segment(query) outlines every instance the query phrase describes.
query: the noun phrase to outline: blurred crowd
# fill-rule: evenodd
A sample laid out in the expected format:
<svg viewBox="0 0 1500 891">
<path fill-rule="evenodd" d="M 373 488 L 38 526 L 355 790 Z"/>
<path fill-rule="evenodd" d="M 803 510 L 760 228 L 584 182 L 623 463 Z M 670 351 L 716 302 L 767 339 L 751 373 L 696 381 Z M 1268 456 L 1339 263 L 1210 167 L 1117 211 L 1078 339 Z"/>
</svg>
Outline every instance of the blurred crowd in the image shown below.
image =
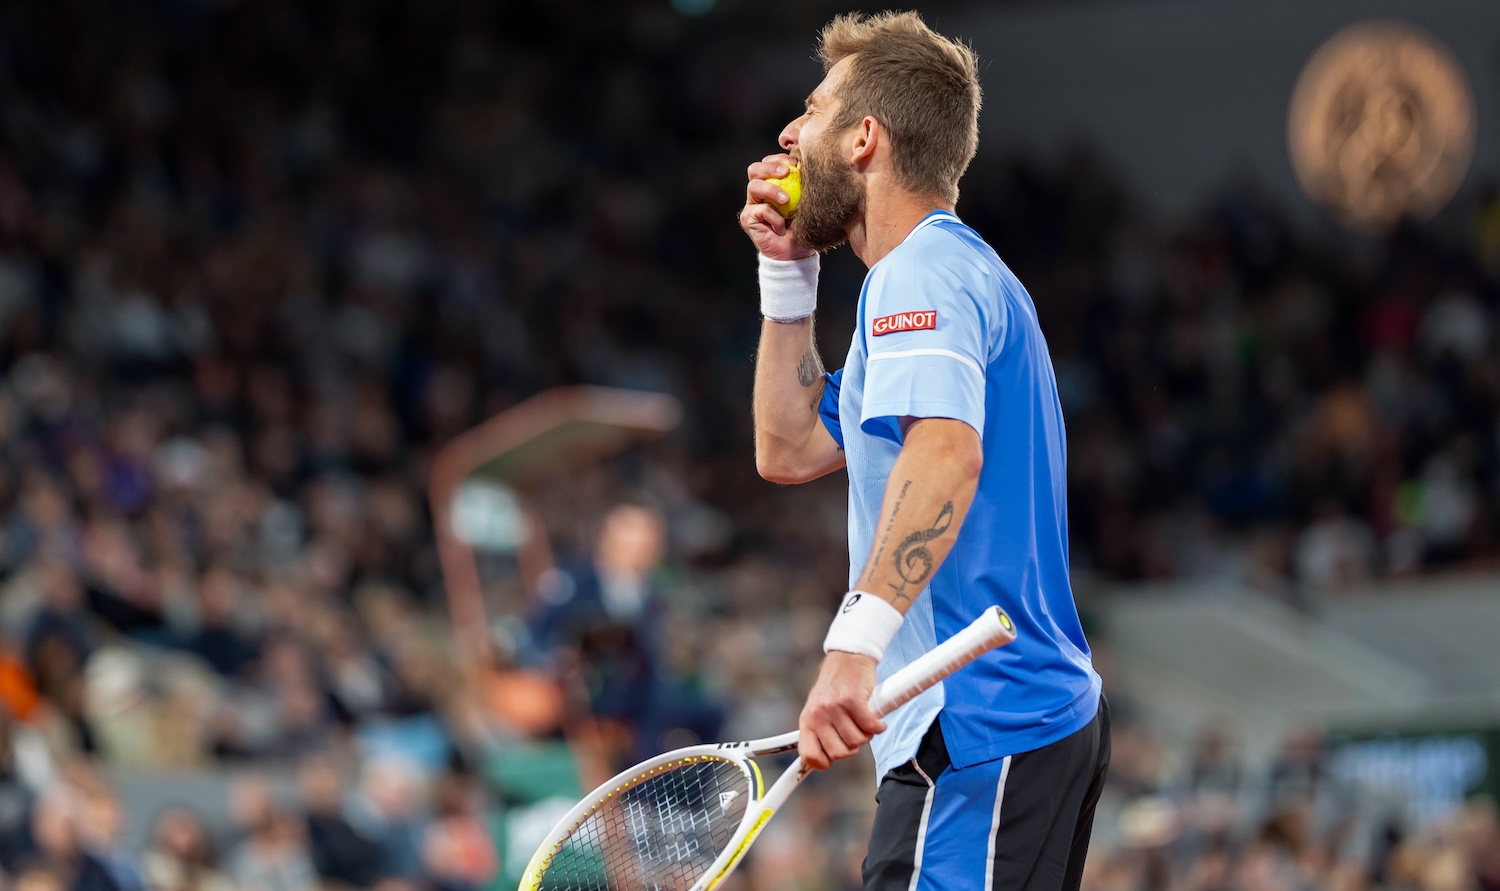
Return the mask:
<svg viewBox="0 0 1500 891">
<path fill-rule="evenodd" d="M 519 740 L 555 739 L 583 714 L 608 763 L 695 738 L 742 737 L 791 727 L 846 567 L 842 482 L 779 490 L 754 476 L 748 403 L 757 326 L 751 251 L 731 221 L 745 161 L 763 154 L 799 102 L 757 75 L 752 11 L 734 6 L 696 20 L 656 3 L 333 0 L 320 3 L 65 0 L 0 5 L 0 867 L 18 889 L 479 888 L 493 880 L 504 857 L 486 820 L 485 760 Z M 1358 244 L 1301 231 L 1250 187 L 1235 189 L 1183 228 L 1146 222 L 1099 160 L 1082 151 L 1057 161 L 981 159 L 965 181 L 959 213 L 989 239 L 1032 290 L 1053 354 L 1070 429 L 1073 555 L 1078 567 L 1111 579 L 1226 577 L 1290 594 L 1425 568 L 1492 566 L 1500 533 L 1500 368 L 1495 347 L 1500 277 L 1500 194 L 1465 195 L 1442 223 Z M 678 434 L 531 494 L 557 564 L 510 598 L 490 685 L 454 661 L 424 490 L 435 451 L 456 434 L 547 386 L 584 382 L 671 392 L 686 406 Z M 1207 833 L 1190 874 L 1173 872 L 1149 845 L 1098 861 L 1091 887 L 1276 888 L 1286 863 L 1295 887 L 1334 887 L 1306 835 L 1230 850 Z M 118 770 L 247 770 L 224 813 L 161 809 L 144 847 L 125 842 Z M 845 251 L 825 263 L 824 354 L 838 367 L 862 271 Z M 825 781 L 797 807 L 808 827 L 833 819 L 857 840 L 867 792 L 858 777 Z M 807 834 L 777 830 L 757 862 L 819 863 L 824 882 L 849 879 L 853 840 L 808 859 Z M 1457 852 L 1493 824 L 1479 809 L 1426 843 Z M 780 12 L 808 40 L 822 17 L 794 5 Z M 1368 881 L 1400 887 L 1396 871 Z"/>
<path fill-rule="evenodd" d="M 1217 578 L 1297 595 L 1423 570 L 1493 568 L 1500 551 L 1500 362 L 1496 361 L 1497 304 L 1500 300 L 1500 191 L 1465 197 L 1434 225 L 1404 225 L 1384 239 L 1353 241 L 1293 223 L 1252 185 L 1234 189 L 1189 225 L 1169 231 L 1142 225 L 1095 161 L 1081 153 L 1060 170 L 978 167 L 965 186 L 992 198 L 959 207 L 1014 265 L 1034 295 L 1056 368 L 1070 432 L 1070 517 L 1074 564 L 1120 579 Z"/>
<path fill-rule="evenodd" d="M 1291 734 L 1269 763 L 1249 771 L 1230 729 L 1212 726 L 1181 752 L 1165 746 L 1145 726 L 1127 723 L 1115 733 L 1110 785 L 1096 824 L 1096 849 L 1087 866 L 1084 888 L 1093 891 L 1352 891 L 1381 888 L 1421 891 L 1477 891 L 1500 885 L 1500 811 L 1489 797 L 1449 801 L 1438 818 L 1413 827 L 1410 808 L 1417 789 L 1363 783 L 1358 771 L 1348 770 L 1320 731 L 1306 729 Z"/>
<path fill-rule="evenodd" d="M 1343 761 L 1337 744 L 1312 727 L 1296 731 L 1264 763 L 1245 756 L 1231 727 L 1211 726 L 1185 746 L 1171 746 L 1126 713 L 1114 729 L 1110 780 L 1100 804 L 1082 886 L 1085 891 L 1453 891 L 1480 891 L 1500 886 L 1500 811 L 1489 797 L 1449 802 L 1438 818 L 1416 826 L 1410 821 L 1411 789 L 1367 783 Z M 859 865 L 871 810 L 861 806 L 830 812 L 825 797 L 802 806 L 794 800 L 791 814 L 771 823 L 750 864 L 751 888 L 859 891 Z M 799 834 L 824 832 L 825 843 L 811 849 L 793 841 Z"/>
<path fill-rule="evenodd" d="M 320 888 L 378 888 L 386 891 L 483 888 L 497 873 L 496 851 L 483 815 L 480 787 L 463 771 L 441 771 L 425 793 L 423 779 L 406 761 L 392 758 L 367 760 L 355 789 L 346 788 L 346 775 L 332 756 L 308 756 L 298 768 L 292 793 L 276 790 L 266 776 L 250 772 L 235 778 L 223 813 L 210 814 L 186 802 L 169 802 L 151 815 L 145 842 L 138 842 L 122 798 L 105 773 L 80 760 L 58 765 L 57 774 L 31 791 L 22 826 L 5 826 L 3 858 L 12 888 L 32 891 L 182 889 L 194 891 L 297 891 Z M 7 773 L 3 790 L 12 811 L 29 777 Z"/>
</svg>

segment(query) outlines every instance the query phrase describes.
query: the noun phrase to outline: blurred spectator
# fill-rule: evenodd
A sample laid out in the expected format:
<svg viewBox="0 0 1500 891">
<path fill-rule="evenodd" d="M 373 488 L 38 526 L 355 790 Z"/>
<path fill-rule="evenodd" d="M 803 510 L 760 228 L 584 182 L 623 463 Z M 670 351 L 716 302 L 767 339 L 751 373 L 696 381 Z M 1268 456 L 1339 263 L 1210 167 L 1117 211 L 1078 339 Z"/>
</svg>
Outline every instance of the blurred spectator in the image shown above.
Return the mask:
<svg viewBox="0 0 1500 891">
<path fill-rule="evenodd" d="M 1238 794 L 1242 780 L 1241 769 L 1231 731 L 1221 726 L 1206 728 L 1194 743 L 1188 775 L 1188 787 L 1193 793 L 1220 795 L 1231 799 Z"/>
<path fill-rule="evenodd" d="M 497 871 L 497 857 L 489 828 L 482 814 L 478 788 L 470 777 L 451 772 L 440 783 L 436 793 L 433 819 L 427 829 L 423 846 L 425 874 L 431 877 L 437 891 L 478 891 L 489 886 Z"/>
<path fill-rule="evenodd" d="M 200 816 L 185 807 L 173 806 L 165 809 L 157 816 L 152 834 L 151 844 L 142 861 L 142 872 L 148 891 L 232 891 L 231 882 L 217 871 L 208 833 Z"/>
<path fill-rule="evenodd" d="M 1464 850 L 1474 877 L 1481 888 L 1489 889 L 1500 886 L 1500 814 L 1493 799 L 1478 799 L 1469 803 L 1457 821 L 1454 837 Z"/>
<path fill-rule="evenodd" d="M 8 634 L 0 630 L 0 720 L 16 719 L 22 721 L 32 720 L 43 701 L 30 670 L 17 650 Z"/>
<path fill-rule="evenodd" d="M 389 696 L 390 679 L 386 670 L 369 650 L 363 647 L 357 630 L 343 621 L 331 626 L 323 655 L 328 677 L 329 693 L 338 712 L 347 721 L 356 722 L 376 716 L 385 705 Z"/>
<path fill-rule="evenodd" d="M 1315 589 L 1349 585 L 1368 578 L 1375 564 L 1375 552 L 1373 538 L 1365 523 L 1348 516 L 1335 501 L 1326 501 L 1317 508 L 1316 519 L 1304 530 L 1297 545 L 1296 564 L 1299 579 Z"/>
<path fill-rule="evenodd" d="M 386 757 L 367 761 L 364 766 L 360 792 L 354 803 L 352 823 L 363 837 L 371 840 L 380 852 L 378 874 L 381 878 L 416 879 L 423 874 L 422 848 L 425 829 L 419 774 L 409 761 L 397 758 Z"/>
<path fill-rule="evenodd" d="M 344 813 L 343 782 L 334 764 L 326 758 L 312 757 L 303 762 L 299 772 L 301 803 L 307 818 L 307 836 L 313 862 L 321 879 L 360 888 L 367 887 L 381 874 L 381 850 L 377 845 L 356 831 Z"/>
<path fill-rule="evenodd" d="M 28 661 L 34 674 L 44 679 L 43 684 L 60 685 L 76 675 L 94 647 L 94 635 L 85 606 L 84 589 L 71 568 L 60 557 L 48 556 L 39 559 L 33 566 L 42 590 L 42 603 L 34 614 L 27 636 Z"/>
<path fill-rule="evenodd" d="M 238 677 L 258 656 L 257 642 L 242 630 L 240 582 L 226 567 L 216 566 L 204 574 L 199 585 L 198 628 L 186 642 L 186 649 L 202 658 L 220 674 L 230 678 Z"/>
<path fill-rule="evenodd" d="M 134 852 L 126 846 L 123 836 L 126 816 L 122 804 L 114 790 L 101 779 L 95 777 L 81 789 L 81 811 L 78 823 L 81 845 L 102 864 L 121 891 L 145 891 L 140 864 Z"/>
<path fill-rule="evenodd" d="M 570 561 L 542 578 L 539 605 L 531 622 L 532 639 L 544 650 L 566 649 L 565 661 L 576 651 L 581 679 L 588 693 L 591 713 L 627 740 L 616 760 L 636 760 L 670 747 L 664 740 L 675 730 L 685 730 L 692 739 L 714 739 L 723 723 L 722 710 L 674 682 L 669 669 L 663 605 L 655 578 L 666 552 L 665 519 L 656 511 L 634 504 L 615 506 L 604 516 L 591 559 Z"/>
<path fill-rule="evenodd" d="M 661 516 L 644 508 L 629 505 L 614 508 L 605 517 L 591 558 L 568 563 L 548 575 L 542 583 L 540 607 L 531 624 L 533 640 L 546 651 L 564 648 L 577 653 L 582 681 L 588 693 L 591 713 L 601 720 L 614 723 L 626 735 L 639 731 L 657 696 L 661 605 L 652 578 L 663 557 L 664 531 Z"/>
<path fill-rule="evenodd" d="M 277 807 L 265 815 L 250 829 L 250 833 L 228 857 L 229 874 L 238 886 L 268 891 L 314 891 L 318 878 L 307 848 L 306 836 L 302 822 L 290 813 Z"/>
<path fill-rule="evenodd" d="M 37 795 L 53 781 L 52 765 L 45 743 L 38 739 L 31 729 L 14 721 L 6 709 L 0 707 L 0 870 L 14 867 L 30 847 L 29 817 Z"/>
<path fill-rule="evenodd" d="M 617 627 L 630 637 L 619 644 L 630 653 L 620 658 L 627 667 L 642 663 L 636 672 L 650 672 L 656 648 L 656 619 L 660 606 L 652 577 L 659 568 L 665 553 L 665 527 L 659 513 L 634 505 L 622 505 L 605 514 L 592 558 L 566 563 L 566 569 L 554 571 L 542 586 L 540 608 L 531 623 L 533 639 L 545 650 L 561 645 L 577 647 L 584 638 L 602 628 Z M 621 688 L 639 687 L 642 675 L 625 672 L 618 682 Z M 609 708 L 606 713 L 623 712 L 622 708 Z"/>
<path fill-rule="evenodd" d="M 101 516 L 90 520 L 85 532 L 82 574 L 86 582 L 89 607 L 105 626 L 117 633 L 157 646 L 169 646 L 173 642 L 166 626 L 167 616 L 164 609 L 162 587 L 144 564 L 140 550 L 132 540 L 130 525 L 120 520 Z"/>
<path fill-rule="evenodd" d="M 81 838 L 80 825 L 82 802 L 79 795 L 69 787 L 54 785 L 41 794 L 34 806 L 31 817 L 29 850 L 18 859 L 24 869 L 35 863 L 58 873 L 70 891 L 120 891 L 120 887 L 107 867 L 85 849 Z"/>
</svg>

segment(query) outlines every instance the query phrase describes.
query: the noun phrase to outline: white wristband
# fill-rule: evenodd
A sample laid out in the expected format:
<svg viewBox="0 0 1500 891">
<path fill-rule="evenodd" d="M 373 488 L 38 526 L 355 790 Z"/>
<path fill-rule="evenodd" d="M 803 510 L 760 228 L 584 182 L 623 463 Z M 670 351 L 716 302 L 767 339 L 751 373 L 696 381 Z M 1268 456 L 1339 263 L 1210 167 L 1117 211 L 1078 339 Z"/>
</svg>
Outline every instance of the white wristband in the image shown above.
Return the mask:
<svg viewBox="0 0 1500 891">
<path fill-rule="evenodd" d="M 817 285 L 820 263 L 818 254 L 798 260 L 775 260 L 759 254 L 759 282 L 761 298 L 761 313 L 764 318 L 780 322 L 791 322 L 810 316 L 816 311 Z"/>
<path fill-rule="evenodd" d="M 870 593 L 855 590 L 850 592 L 844 599 L 830 627 L 824 642 L 824 652 L 840 651 L 864 655 L 880 661 L 889 642 L 900 628 L 904 620 L 903 614 L 886 601 Z"/>
</svg>

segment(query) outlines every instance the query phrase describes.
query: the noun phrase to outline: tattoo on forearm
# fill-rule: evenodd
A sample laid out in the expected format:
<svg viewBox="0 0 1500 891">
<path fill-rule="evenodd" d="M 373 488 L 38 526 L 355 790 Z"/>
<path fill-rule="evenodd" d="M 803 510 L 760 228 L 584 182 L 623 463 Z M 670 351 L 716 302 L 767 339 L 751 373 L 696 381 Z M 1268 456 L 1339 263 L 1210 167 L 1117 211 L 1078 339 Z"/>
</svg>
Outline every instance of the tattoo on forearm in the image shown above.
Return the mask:
<svg viewBox="0 0 1500 891">
<path fill-rule="evenodd" d="M 896 600 L 910 600 L 911 596 L 907 594 L 907 585 L 917 586 L 918 592 L 931 575 L 936 561 L 926 544 L 943 535 L 950 527 L 953 516 L 953 504 L 950 500 L 941 508 L 932 526 L 925 530 L 915 532 L 905 538 L 894 551 L 893 558 L 898 576 L 902 579 L 902 583 L 888 585 L 893 589 Z"/>
<path fill-rule="evenodd" d="M 868 563 L 864 578 L 869 579 L 873 576 L 885 553 L 886 545 L 895 522 L 901 511 L 905 497 L 912 484 L 912 480 L 905 480 L 896 498 L 892 508 L 892 512 L 882 533 L 875 553 Z"/>
</svg>

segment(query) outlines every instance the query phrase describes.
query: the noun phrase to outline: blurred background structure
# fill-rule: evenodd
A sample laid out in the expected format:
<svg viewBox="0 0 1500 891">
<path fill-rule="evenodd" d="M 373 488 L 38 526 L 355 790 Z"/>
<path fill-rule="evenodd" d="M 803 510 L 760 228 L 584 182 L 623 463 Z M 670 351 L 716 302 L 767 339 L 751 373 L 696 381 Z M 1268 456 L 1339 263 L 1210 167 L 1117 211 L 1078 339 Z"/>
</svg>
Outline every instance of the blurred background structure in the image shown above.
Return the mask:
<svg viewBox="0 0 1500 891">
<path fill-rule="evenodd" d="M 757 319 L 751 250 L 734 224 L 746 163 L 766 153 L 818 75 L 810 42 L 838 6 L 828 2 L 372 0 L 63 0 L 0 5 L 0 883 L 20 889 L 503 889 L 580 783 L 640 754 L 700 738 L 748 736 L 792 727 L 847 571 L 842 477 L 785 490 L 755 477 L 748 410 Z M 1052 350 L 1069 424 L 1072 548 L 1077 588 L 1119 720 L 1113 774 L 1086 885 L 1095 891 L 1415 888 L 1452 891 L 1500 886 L 1500 657 L 1490 641 L 1500 618 L 1500 7 L 1486 0 L 945 2 L 920 5 L 939 30 L 972 40 L 985 65 L 984 139 L 958 208 L 1029 285 Z M 466 431 L 549 388 L 580 383 L 670 394 L 683 408 L 677 430 L 586 464 L 466 480 L 447 521 L 465 537 L 487 610 L 485 662 L 460 658 L 427 496 L 438 451 Z M 757 846 L 738 888 L 854 889 L 871 804 L 867 762 L 823 775 Z M 1318 118 L 1318 159 L 1363 201 L 1327 212 L 1305 196 L 1289 148 L 1288 115 L 1301 71 L 1324 41 L 1364 18 L 1401 19 L 1443 50 L 1414 71 L 1375 50 L 1340 69 L 1343 117 Z M 826 263 L 820 329 L 829 365 L 841 365 L 863 268 L 844 251 Z M 1355 220 L 1354 205 L 1421 210 Z"/>
</svg>

